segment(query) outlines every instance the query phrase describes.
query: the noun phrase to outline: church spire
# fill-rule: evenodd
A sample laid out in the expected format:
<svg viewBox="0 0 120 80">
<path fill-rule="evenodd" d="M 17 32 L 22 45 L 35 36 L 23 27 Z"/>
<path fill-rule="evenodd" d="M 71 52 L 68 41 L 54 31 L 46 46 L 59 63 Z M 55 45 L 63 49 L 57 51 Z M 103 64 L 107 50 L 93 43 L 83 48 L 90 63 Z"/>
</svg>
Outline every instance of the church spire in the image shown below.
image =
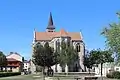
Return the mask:
<svg viewBox="0 0 120 80">
<path fill-rule="evenodd" d="M 50 15 L 48 24 L 47 29 L 55 29 L 52 17 L 52 13 L 50 11 Z"/>
</svg>

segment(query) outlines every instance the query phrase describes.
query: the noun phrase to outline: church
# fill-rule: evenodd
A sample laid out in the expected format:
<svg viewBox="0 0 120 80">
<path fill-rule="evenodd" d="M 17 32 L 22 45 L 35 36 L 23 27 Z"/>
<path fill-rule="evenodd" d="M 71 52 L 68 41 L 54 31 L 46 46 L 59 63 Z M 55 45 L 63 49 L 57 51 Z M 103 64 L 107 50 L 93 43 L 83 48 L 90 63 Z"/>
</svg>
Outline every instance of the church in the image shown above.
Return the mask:
<svg viewBox="0 0 120 80">
<path fill-rule="evenodd" d="M 85 49 L 85 45 L 83 40 L 82 33 L 80 32 L 67 32 L 66 30 L 62 29 L 61 29 L 58 31 L 56 31 L 56 28 L 53 21 L 52 14 L 50 13 L 48 24 L 46 28 L 46 31 L 42 32 L 36 32 L 38 31 L 34 30 L 34 36 L 32 45 L 33 45 L 37 42 L 38 42 L 43 45 L 46 43 L 44 42 L 49 42 L 49 45 L 54 48 L 55 51 L 56 49 L 59 45 L 57 43 L 62 41 L 65 40 L 63 41 L 68 41 L 72 43 L 73 47 L 77 49 L 78 54 L 79 58 L 79 61 L 76 61 L 74 65 L 72 65 L 72 69 L 75 69 L 73 68 L 77 66 L 78 67 L 78 71 L 84 71 L 85 69 L 83 62 L 84 62 Z M 58 63 L 57 68 L 57 72 L 63 72 L 63 69 Z M 31 70 L 33 73 L 36 69 L 35 65 L 31 62 Z M 56 71 L 55 68 L 56 70 L 55 66 L 52 66 L 52 68 L 54 71 L 54 72 Z M 68 71 L 68 67 L 64 69 L 66 70 L 64 71 Z M 74 70 L 71 70 L 71 71 L 72 72 Z"/>
</svg>

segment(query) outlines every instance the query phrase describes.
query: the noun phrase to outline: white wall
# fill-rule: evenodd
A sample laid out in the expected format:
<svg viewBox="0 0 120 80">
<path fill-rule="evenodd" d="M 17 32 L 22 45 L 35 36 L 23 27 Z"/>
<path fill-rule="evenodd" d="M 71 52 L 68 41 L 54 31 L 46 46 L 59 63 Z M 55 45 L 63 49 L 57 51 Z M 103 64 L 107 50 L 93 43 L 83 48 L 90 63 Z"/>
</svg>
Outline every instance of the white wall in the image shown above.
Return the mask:
<svg viewBox="0 0 120 80">
<path fill-rule="evenodd" d="M 116 71 L 120 71 L 120 66 L 115 65 L 112 63 L 104 63 L 103 66 L 102 70 L 103 72 L 102 71 L 103 76 L 107 76 L 105 75 L 110 72 L 110 70 L 114 69 Z M 98 67 L 95 67 L 95 74 L 100 76 L 101 74 L 101 67 L 99 63 Z"/>
<path fill-rule="evenodd" d="M 58 65 L 57 63 L 57 70 L 59 73 L 62 72 L 62 69 L 59 63 Z M 56 66 L 54 65 L 50 68 L 52 68 L 55 73 L 55 68 Z"/>
<path fill-rule="evenodd" d="M 28 72 L 28 70 L 30 67 L 30 63 L 26 63 L 25 61 L 24 66 L 24 70 L 25 68 Z"/>
</svg>

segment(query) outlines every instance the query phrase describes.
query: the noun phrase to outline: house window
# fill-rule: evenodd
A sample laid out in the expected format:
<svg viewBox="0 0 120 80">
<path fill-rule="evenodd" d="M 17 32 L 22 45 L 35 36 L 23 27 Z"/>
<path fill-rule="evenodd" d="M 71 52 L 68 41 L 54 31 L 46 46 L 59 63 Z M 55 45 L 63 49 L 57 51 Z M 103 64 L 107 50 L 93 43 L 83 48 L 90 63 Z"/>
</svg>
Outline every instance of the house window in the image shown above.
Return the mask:
<svg viewBox="0 0 120 80">
<path fill-rule="evenodd" d="M 76 47 L 77 52 L 80 52 L 80 44 L 78 43 L 77 42 Z"/>
<path fill-rule="evenodd" d="M 11 61 L 9 64 L 12 65 Z"/>
<path fill-rule="evenodd" d="M 59 51 L 60 49 L 60 42 L 57 41 L 57 45 L 56 43 L 57 49 L 55 50 Z"/>
<path fill-rule="evenodd" d="M 116 68 L 116 71 L 120 70 L 118 69 L 120 68 Z"/>
<path fill-rule="evenodd" d="M 70 41 L 67 41 L 67 45 L 70 46 Z"/>
</svg>

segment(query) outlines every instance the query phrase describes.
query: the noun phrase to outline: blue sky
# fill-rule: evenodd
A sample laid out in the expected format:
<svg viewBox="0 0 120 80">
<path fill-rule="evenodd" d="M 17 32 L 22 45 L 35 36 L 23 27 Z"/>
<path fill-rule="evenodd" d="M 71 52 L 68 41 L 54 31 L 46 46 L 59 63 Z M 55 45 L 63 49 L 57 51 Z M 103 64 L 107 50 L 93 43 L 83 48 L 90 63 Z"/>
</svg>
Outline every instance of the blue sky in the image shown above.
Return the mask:
<svg viewBox="0 0 120 80">
<path fill-rule="evenodd" d="M 5 54 L 9 54 L 10 51 L 17 52 L 19 53 L 27 59 L 29 59 L 31 55 L 32 51 L 31 46 L 33 35 L 33 31 L 35 27 L 37 31 L 45 31 L 45 29 L 47 25 L 49 16 L 49 12 L 52 12 L 53 17 L 55 25 L 58 31 L 60 28 L 64 28 L 66 31 L 77 32 L 82 32 L 84 41 L 87 49 L 95 49 L 99 48 L 104 49 L 105 45 L 104 41 L 105 41 L 104 37 L 100 35 L 100 33 L 103 27 L 108 25 L 109 23 L 114 22 L 119 22 L 115 13 L 120 10 L 120 4 L 119 6 L 120 0 L 1 0 L 0 3 L 0 50 L 4 52 Z"/>
</svg>

